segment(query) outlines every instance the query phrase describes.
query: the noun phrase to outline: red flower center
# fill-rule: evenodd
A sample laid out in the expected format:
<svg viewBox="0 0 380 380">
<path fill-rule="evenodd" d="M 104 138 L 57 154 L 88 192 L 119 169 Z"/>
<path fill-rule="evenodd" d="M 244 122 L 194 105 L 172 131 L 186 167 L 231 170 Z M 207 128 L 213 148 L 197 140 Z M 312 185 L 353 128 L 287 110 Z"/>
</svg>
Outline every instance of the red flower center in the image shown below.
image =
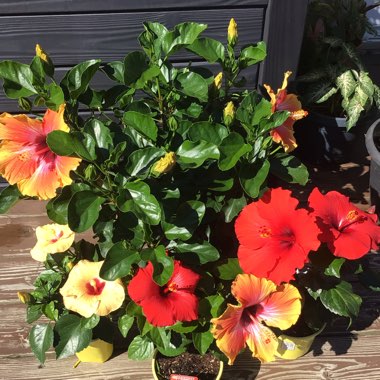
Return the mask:
<svg viewBox="0 0 380 380">
<path fill-rule="evenodd" d="M 95 278 L 86 283 L 86 288 L 88 296 L 89 295 L 100 295 L 102 292 L 105 286 L 105 281 L 102 281 L 97 278 Z"/>
<path fill-rule="evenodd" d="M 257 317 L 257 315 L 261 313 L 263 309 L 262 305 L 261 304 L 257 304 L 248 307 L 244 309 L 242 314 L 241 321 L 244 327 L 252 323 Z"/>
<path fill-rule="evenodd" d="M 56 237 L 50 240 L 51 243 L 55 243 L 63 236 L 64 232 L 62 231 L 61 230 L 57 236 L 56 234 Z"/>
<path fill-rule="evenodd" d="M 268 238 L 272 236 L 272 231 L 270 227 L 264 226 L 260 226 L 258 232 L 260 237 L 264 238 Z"/>
</svg>

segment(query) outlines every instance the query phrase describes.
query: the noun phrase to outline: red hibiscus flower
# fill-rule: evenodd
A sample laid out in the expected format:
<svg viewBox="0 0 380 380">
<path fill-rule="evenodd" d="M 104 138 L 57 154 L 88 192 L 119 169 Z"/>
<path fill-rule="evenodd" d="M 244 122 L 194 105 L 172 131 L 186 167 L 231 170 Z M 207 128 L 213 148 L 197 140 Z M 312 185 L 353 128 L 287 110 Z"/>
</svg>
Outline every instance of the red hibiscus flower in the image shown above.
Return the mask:
<svg viewBox="0 0 380 380">
<path fill-rule="evenodd" d="M 197 284 L 200 278 L 198 274 L 187 268 L 183 267 L 179 261 L 175 261 L 173 274 L 167 284 L 160 286 L 153 281 L 153 266 L 150 262 L 145 268 L 140 268 L 128 286 L 128 293 L 132 300 L 142 307 L 144 313 L 149 323 L 155 326 L 170 326 L 174 324 L 178 321 L 191 321 L 197 319 L 198 299 L 194 293 Z"/>
<path fill-rule="evenodd" d="M 380 242 L 380 227 L 376 225 L 377 220 L 377 216 L 373 214 L 369 214 L 362 211 L 352 204 L 346 196 L 335 191 L 330 191 L 324 196 L 316 187 L 311 193 L 309 197 L 309 205 L 322 232 L 319 239 L 323 242 L 326 242 L 329 249 L 335 256 L 342 257 L 349 259 L 358 259 L 367 253 L 372 249 L 377 249 Z"/>
<path fill-rule="evenodd" d="M 290 191 L 280 188 L 268 190 L 261 199 L 246 206 L 237 218 L 235 225 L 235 231 L 240 244 L 238 251 L 239 262 L 244 272 L 260 277 L 269 279 L 279 285 L 283 281 L 287 282 L 293 278 L 297 268 L 302 268 L 308 259 L 308 253 L 312 250 L 317 250 L 320 244 L 318 237 L 320 231 L 313 218 L 305 209 L 296 209 L 298 205 L 298 200 L 292 197 Z"/>
</svg>

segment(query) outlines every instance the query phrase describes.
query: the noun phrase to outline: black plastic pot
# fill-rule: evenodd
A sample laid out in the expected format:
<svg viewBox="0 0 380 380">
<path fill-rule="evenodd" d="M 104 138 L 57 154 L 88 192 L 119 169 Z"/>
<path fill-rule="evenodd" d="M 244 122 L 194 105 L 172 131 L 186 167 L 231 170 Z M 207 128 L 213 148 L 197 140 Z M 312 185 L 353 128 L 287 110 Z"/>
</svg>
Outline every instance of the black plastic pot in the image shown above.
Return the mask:
<svg viewBox="0 0 380 380">
<path fill-rule="evenodd" d="M 365 142 L 367 150 L 371 158 L 370 169 L 370 195 L 371 203 L 375 208 L 376 214 L 380 217 L 380 150 L 380 119 L 377 119 L 369 128 L 366 134 L 365 138 Z"/>
</svg>

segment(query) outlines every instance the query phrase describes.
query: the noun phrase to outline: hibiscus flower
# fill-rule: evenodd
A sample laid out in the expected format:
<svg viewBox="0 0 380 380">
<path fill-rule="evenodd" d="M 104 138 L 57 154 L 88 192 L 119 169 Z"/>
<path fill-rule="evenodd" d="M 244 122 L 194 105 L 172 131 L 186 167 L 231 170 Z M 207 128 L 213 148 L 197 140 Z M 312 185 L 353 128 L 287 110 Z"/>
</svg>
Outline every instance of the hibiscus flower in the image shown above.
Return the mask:
<svg viewBox="0 0 380 380">
<path fill-rule="evenodd" d="M 309 252 L 317 250 L 320 244 L 318 237 L 320 231 L 313 218 L 305 209 L 296 209 L 298 205 L 298 200 L 292 197 L 290 191 L 280 188 L 268 190 L 261 199 L 246 206 L 239 215 L 235 224 L 235 231 L 240 244 L 238 251 L 238 257 L 240 265 L 244 272 L 269 279 L 279 285 L 282 281 L 288 282 L 293 278 L 297 268 L 302 268 L 307 261 Z"/>
<path fill-rule="evenodd" d="M 54 130 L 60 130 L 65 132 L 69 132 L 69 128 L 65 122 L 63 117 L 65 105 L 61 105 L 58 112 L 47 110 L 42 121 L 30 118 L 25 115 L 11 115 L 7 113 L 0 114 L 0 173 L 11 185 L 16 184 L 23 195 L 36 196 L 41 199 L 49 199 L 54 197 L 58 188 L 70 184 L 72 181 L 69 175 L 71 170 L 75 170 L 80 163 L 80 159 L 76 158 L 58 156 L 49 149 L 46 140 L 47 134 Z"/>
<path fill-rule="evenodd" d="M 91 262 L 87 260 L 80 260 L 72 269 L 69 273 L 68 279 L 64 285 L 60 290 L 65 307 L 87 318 L 91 317 L 94 314 L 101 316 L 105 316 L 121 307 L 125 297 L 124 287 L 120 279 L 112 281 L 107 281 L 100 278 L 100 271 L 103 261 L 97 262 Z"/>
<path fill-rule="evenodd" d="M 302 109 L 302 105 L 295 94 L 288 94 L 286 89 L 288 84 L 288 78 L 292 73 L 288 70 L 284 75 L 284 79 L 281 88 L 277 90 L 276 95 L 269 85 L 263 84 L 269 95 L 272 106 L 272 112 L 279 111 L 289 111 L 290 115 L 286 121 L 282 125 L 277 127 L 271 131 L 271 135 L 274 141 L 283 145 L 285 152 L 290 152 L 296 148 L 297 144 L 294 135 L 293 126 L 296 121 L 306 117 L 308 113 Z"/>
<path fill-rule="evenodd" d="M 31 255 L 33 259 L 41 262 L 45 261 L 48 254 L 63 252 L 70 248 L 75 238 L 75 234 L 67 225 L 51 224 L 46 225 L 37 227 L 36 231 L 37 241 L 36 245 L 31 249 Z"/>
<path fill-rule="evenodd" d="M 335 256 L 342 257 L 349 259 L 358 259 L 367 253 L 372 249 L 377 249 L 380 243 L 380 226 L 377 225 L 377 215 L 366 213 L 350 203 L 349 198 L 335 191 L 331 191 L 324 195 L 315 187 L 309 197 L 309 206 L 316 217 L 317 222 L 322 232 L 320 236 L 320 240 L 326 243 L 329 249 Z"/>
<path fill-rule="evenodd" d="M 232 365 L 236 357 L 242 349 L 248 346 L 254 356 L 262 362 L 275 361 L 274 355 L 278 344 L 275 334 L 266 325 L 284 330 L 296 323 L 301 312 L 301 297 L 299 291 L 294 286 L 287 284 L 276 286 L 272 281 L 249 274 L 239 274 L 233 283 L 231 289 L 232 294 L 240 304 L 238 305 L 227 304 L 227 308 L 221 316 L 211 320 L 212 326 L 211 331 L 218 347 L 229 359 L 228 364 Z"/>
<path fill-rule="evenodd" d="M 174 270 L 171 278 L 164 286 L 160 286 L 153 281 L 153 265 L 149 262 L 145 268 L 139 268 L 137 273 L 130 282 L 128 288 L 128 294 L 134 302 L 141 306 L 148 322 L 155 326 L 170 326 L 174 324 L 178 321 L 192 321 L 197 319 L 198 299 L 194 293 L 197 284 L 200 278 L 198 274 L 187 268 L 181 265 L 180 261 L 174 261 Z"/>
</svg>

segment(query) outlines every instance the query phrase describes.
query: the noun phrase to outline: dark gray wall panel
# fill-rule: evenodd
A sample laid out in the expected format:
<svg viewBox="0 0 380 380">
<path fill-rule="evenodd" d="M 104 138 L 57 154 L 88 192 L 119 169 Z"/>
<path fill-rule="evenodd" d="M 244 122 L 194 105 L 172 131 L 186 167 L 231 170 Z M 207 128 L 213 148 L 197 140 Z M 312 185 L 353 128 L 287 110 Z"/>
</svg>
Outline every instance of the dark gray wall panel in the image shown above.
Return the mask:
<svg viewBox="0 0 380 380">
<path fill-rule="evenodd" d="M 138 45 L 137 37 L 143 29 L 142 25 L 143 21 L 158 21 L 170 28 L 179 22 L 190 21 L 209 23 L 209 27 L 204 35 L 225 41 L 228 23 L 232 16 L 236 19 L 240 31 L 239 36 L 241 44 L 256 42 L 262 39 L 264 8 L 251 8 L 249 9 L 209 10 L 162 12 L 113 13 L 103 14 L 82 14 L 35 16 L 14 16 L 0 17 L 0 59 L 11 59 L 25 62 L 29 62 L 34 54 L 35 43 L 39 43 L 51 56 L 55 64 L 59 66 L 70 66 L 84 60 L 98 58 L 109 61 L 121 59 L 127 52 L 137 49 Z M 177 57 L 179 60 L 184 57 Z"/>
<path fill-rule="evenodd" d="M 38 14 L 79 12 L 84 13 L 120 11 L 131 10 L 147 10 L 158 9 L 162 10 L 194 8 L 200 9 L 211 8 L 249 7 L 266 5 L 269 0 L 189 0 L 185 1 L 177 0 L 162 0 L 158 1 L 146 0 L 0 0 L 0 15 L 9 14 Z"/>
</svg>

